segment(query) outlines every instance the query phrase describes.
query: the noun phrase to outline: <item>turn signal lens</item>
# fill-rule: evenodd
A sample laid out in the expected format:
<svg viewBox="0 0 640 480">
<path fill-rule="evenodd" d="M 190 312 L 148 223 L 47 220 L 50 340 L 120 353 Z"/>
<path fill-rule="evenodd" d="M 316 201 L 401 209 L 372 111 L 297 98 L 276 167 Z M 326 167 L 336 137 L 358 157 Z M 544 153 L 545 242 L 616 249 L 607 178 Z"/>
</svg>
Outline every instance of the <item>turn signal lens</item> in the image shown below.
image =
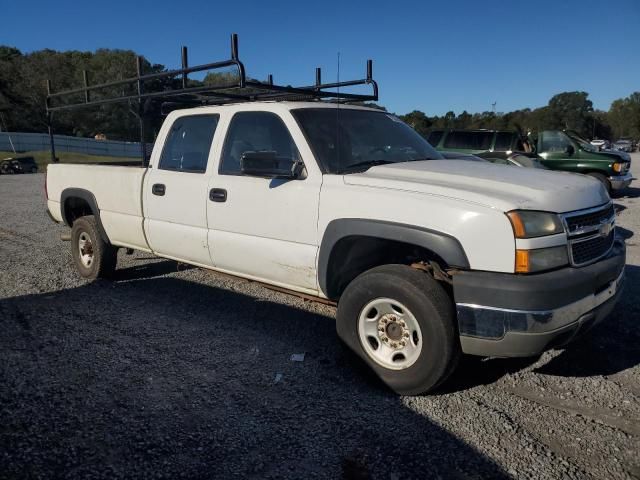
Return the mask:
<svg viewBox="0 0 640 480">
<path fill-rule="evenodd" d="M 612 166 L 612 167 L 614 171 L 619 173 L 619 172 L 623 171 L 625 164 L 626 163 L 620 162 L 618 163 L 614 163 Z"/>
<path fill-rule="evenodd" d="M 544 271 L 564 266 L 568 264 L 568 257 L 566 244 L 559 246 L 528 250 L 523 250 L 517 249 L 515 257 L 515 273 L 532 273 Z"/>
<path fill-rule="evenodd" d="M 516 250 L 515 269 L 515 273 L 527 273 L 530 271 L 529 262 L 529 250 Z"/>
<path fill-rule="evenodd" d="M 516 238 L 522 238 L 526 237 L 526 233 L 524 225 L 520 216 L 518 212 L 513 211 L 508 213 L 507 214 L 513 227 L 514 233 Z"/>
</svg>

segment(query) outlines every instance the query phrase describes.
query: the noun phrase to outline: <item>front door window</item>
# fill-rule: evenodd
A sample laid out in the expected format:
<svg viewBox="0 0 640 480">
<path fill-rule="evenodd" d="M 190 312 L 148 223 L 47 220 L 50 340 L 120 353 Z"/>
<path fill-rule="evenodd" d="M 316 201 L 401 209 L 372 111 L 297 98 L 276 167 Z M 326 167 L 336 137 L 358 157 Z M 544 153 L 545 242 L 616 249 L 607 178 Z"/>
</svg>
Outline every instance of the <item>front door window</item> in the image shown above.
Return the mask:
<svg viewBox="0 0 640 480">
<path fill-rule="evenodd" d="M 544 131 L 542 134 L 542 139 L 541 152 L 550 153 L 563 153 L 567 151 L 568 147 L 573 144 L 564 132 L 556 131 Z"/>
</svg>

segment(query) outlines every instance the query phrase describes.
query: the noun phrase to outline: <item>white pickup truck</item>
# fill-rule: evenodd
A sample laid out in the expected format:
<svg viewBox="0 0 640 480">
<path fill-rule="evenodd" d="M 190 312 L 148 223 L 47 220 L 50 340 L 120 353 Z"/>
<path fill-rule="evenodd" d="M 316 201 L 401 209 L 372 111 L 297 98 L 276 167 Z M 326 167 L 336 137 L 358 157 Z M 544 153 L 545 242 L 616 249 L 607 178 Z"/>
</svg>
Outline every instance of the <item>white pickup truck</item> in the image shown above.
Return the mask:
<svg viewBox="0 0 640 480">
<path fill-rule="evenodd" d="M 264 102 L 190 108 L 170 113 L 160 131 L 147 168 L 52 164 L 47 168 L 48 209 L 54 220 L 70 226 L 73 258 L 80 275 L 89 279 L 113 276 L 118 248 L 136 249 L 337 303 L 337 333 L 395 392 L 414 395 L 435 389 L 453 370 L 460 353 L 487 356 L 531 356 L 565 343 L 609 314 L 620 294 L 625 262 L 625 244 L 615 236 L 615 212 L 609 196 L 597 180 L 577 174 L 518 168 L 460 160 L 445 160 L 423 138 L 393 115 L 373 109 L 320 102 Z"/>
</svg>

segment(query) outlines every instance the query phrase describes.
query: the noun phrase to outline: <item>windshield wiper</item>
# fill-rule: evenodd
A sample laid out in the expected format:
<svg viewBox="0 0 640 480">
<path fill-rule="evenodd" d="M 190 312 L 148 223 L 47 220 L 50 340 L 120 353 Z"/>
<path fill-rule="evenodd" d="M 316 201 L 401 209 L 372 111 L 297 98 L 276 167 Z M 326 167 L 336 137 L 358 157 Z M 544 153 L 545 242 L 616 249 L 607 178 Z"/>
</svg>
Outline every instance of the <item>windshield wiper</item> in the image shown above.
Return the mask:
<svg viewBox="0 0 640 480">
<path fill-rule="evenodd" d="M 369 161 L 364 161 L 352 164 L 342 169 L 340 173 L 353 173 L 357 171 L 365 170 L 369 168 L 374 166 L 387 164 L 394 163 L 398 163 L 388 160 L 367 160 Z"/>
</svg>

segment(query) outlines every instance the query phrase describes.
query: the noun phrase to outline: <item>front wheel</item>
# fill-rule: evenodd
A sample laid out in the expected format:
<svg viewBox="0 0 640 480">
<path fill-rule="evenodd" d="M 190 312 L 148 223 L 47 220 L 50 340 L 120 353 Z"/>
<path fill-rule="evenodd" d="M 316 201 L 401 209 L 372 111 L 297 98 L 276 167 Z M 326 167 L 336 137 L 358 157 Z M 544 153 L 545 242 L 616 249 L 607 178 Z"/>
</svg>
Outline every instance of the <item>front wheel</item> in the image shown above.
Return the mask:
<svg viewBox="0 0 640 480">
<path fill-rule="evenodd" d="M 117 259 L 117 249 L 109 243 L 104 241 L 98 230 L 97 224 L 94 215 L 81 217 L 74 221 L 71 234 L 71 240 L 72 256 L 76 267 L 81 276 L 90 280 L 94 280 L 98 278 L 108 278 L 112 277 L 115 271 Z"/>
<path fill-rule="evenodd" d="M 412 395 L 429 392 L 438 387 L 454 370 L 460 354 L 460 348 L 455 326 L 455 315 L 452 301 L 439 283 L 426 273 L 403 265 L 386 265 L 364 272 L 349 284 L 339 301 L 337 316 L 337 328 L 339 337 L 365 361 L 388 386 L 399 394 Z"/>
</svg>

